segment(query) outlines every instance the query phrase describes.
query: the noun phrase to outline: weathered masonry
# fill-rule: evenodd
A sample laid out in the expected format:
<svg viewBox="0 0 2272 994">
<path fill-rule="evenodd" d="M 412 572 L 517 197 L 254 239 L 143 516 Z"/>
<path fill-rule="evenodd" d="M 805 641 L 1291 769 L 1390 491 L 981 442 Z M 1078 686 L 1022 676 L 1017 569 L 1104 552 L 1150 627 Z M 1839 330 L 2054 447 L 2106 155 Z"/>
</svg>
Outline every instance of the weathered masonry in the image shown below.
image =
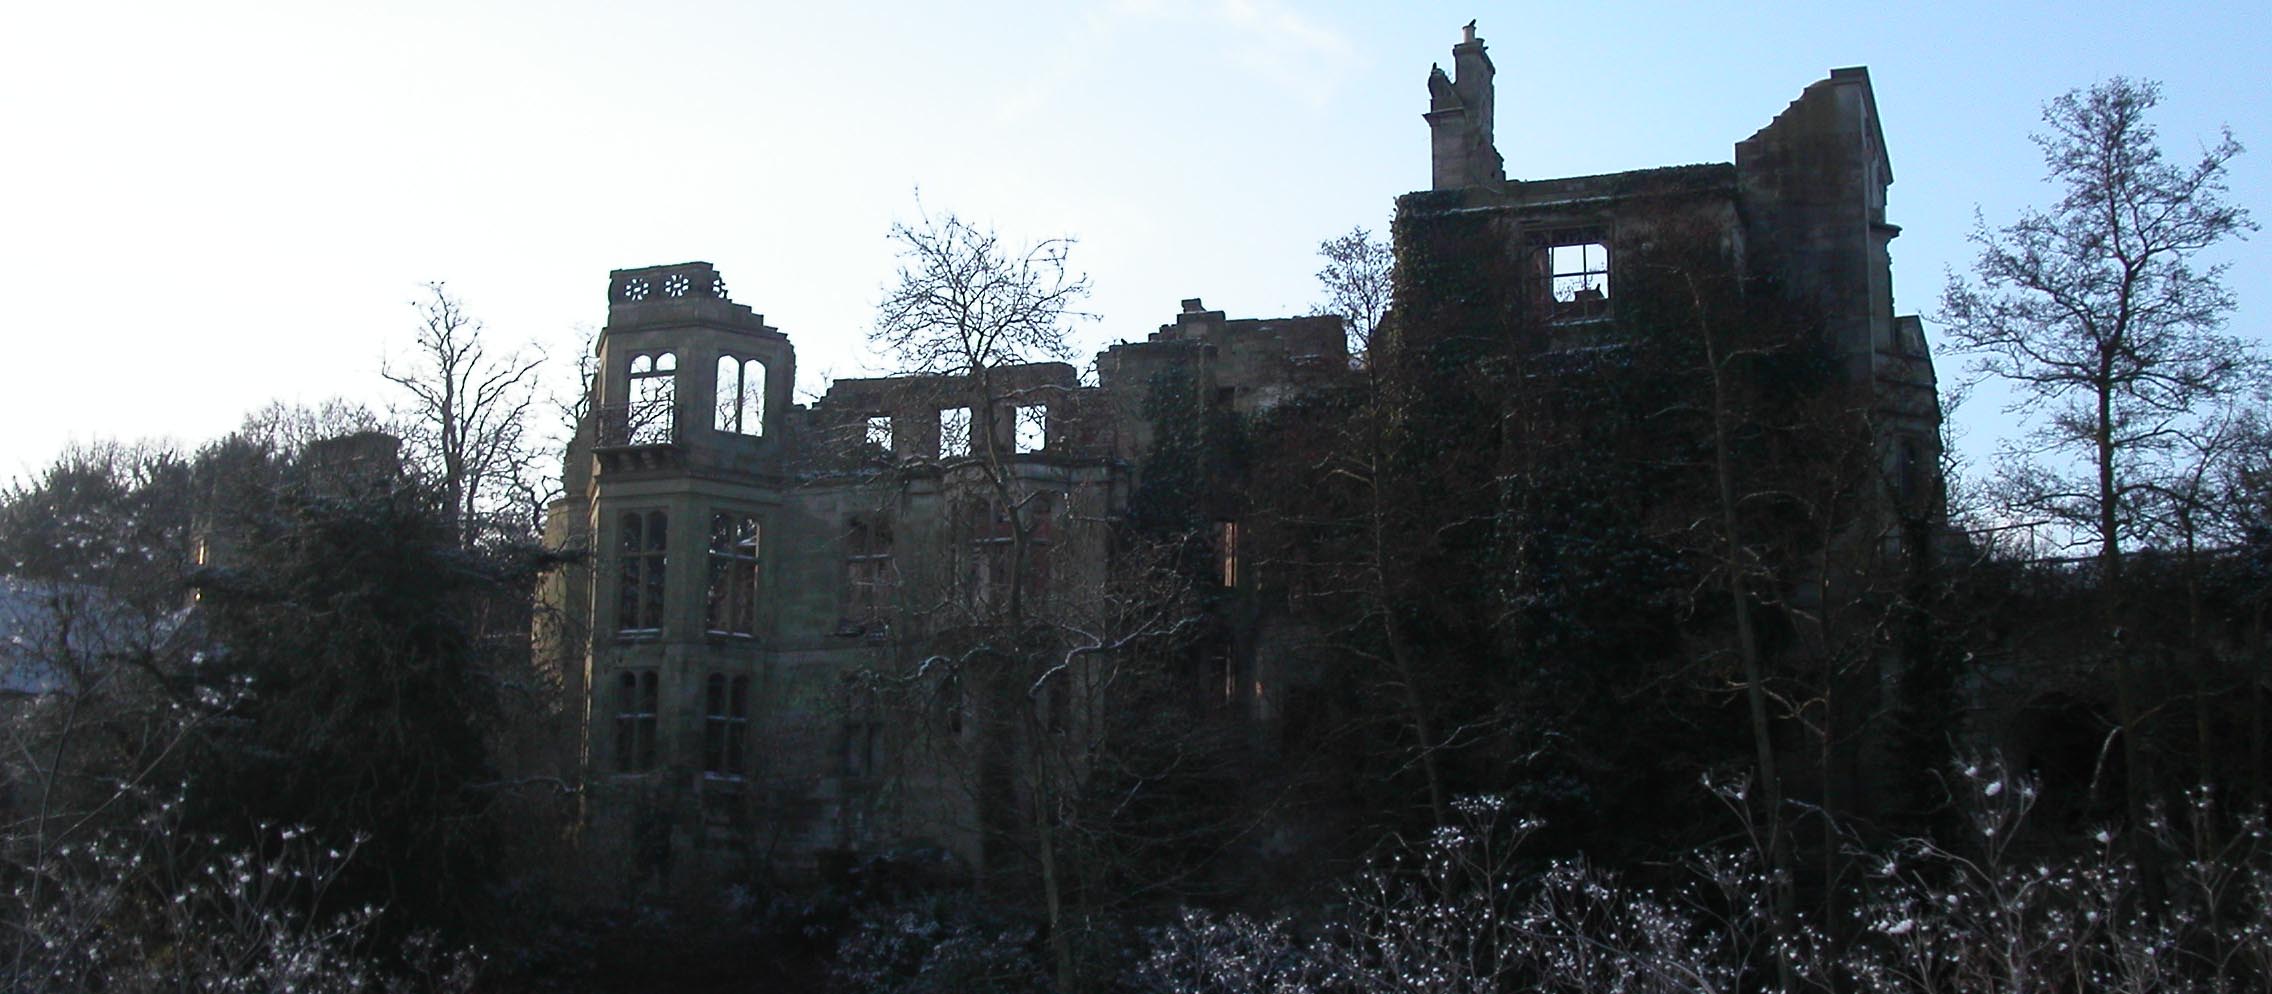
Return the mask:
<svg viewBox="0 0 2272 994">
<path fill-rule="evenodd" d="M 1687 505 L 1659 492 L 1640 502 L 1591 493 L 1576 499 L 1587 507 L 1614 507 L 1618 520 L 1591 524 L 1647 535 L 1626 548 L 1683 548 L 1682 568 L 1748 588 L 1742 599 L 1770 604 L 1779 644 L 1763 652 L 1767 672 L 1804 673 L 1824 689 L 1810 718 L 1840 730 L 1835 746 L 1782 759 L 1787 781 L 1819 781 L 1824 797 L 1870 798 L 1900 766 L 1886 731 L 1928 699 L 1948 700 L 1946 666 L 1929 660 L 1916 611 L 1938 557 L 1961 542 L 1946 528 L 1937 384 L 1921 321 L 1895 306 L 1887 194 L 1894 178 L 1868 70 L 1844 67 L 1809 85 L 1766 126 L 1735 144 L 1730 161 L 1534 180 L 1506 177 L 1490 120 L 1495 66 L 1472 27 L 1453 51 L 1452 71 L 1429 76 L 1432 188 L 1399 198 L 1395 230 L 1400 293 L 1376 358 L 1428 385 L 1412 392 L 1440 397 L 1462 390 L 1502 428 L 1500 456 L 1542 477 L 1570 476 L 1569 439 L 1615 461 L 1637 486 L 1679 489 Z M 1699 520 L 1720 522 L 1716 541 L 1745 547 L 1742 581 L 1726 581 L 1738 557 L 1671 540 Z M 1709 630 L 1668 621 L 1650 630 L 1701 655 L 1731 656 Z M 1880 624 L 1879 649 L 1836 658 L 1831 633 Z M 1741 438 L 1744 397 L 1762 414 Z M 1574 547 L 1549 534 L 1525 549 Z"/>
<path fill-rule="evenodd" d="M 1062 362 L 995 368 L 986 377 L 908 376 L 840 380 L 809 407 L 792 401 L 793 341 L 730 295 L 706 262 L 614 271 L 587 416 L 566 455 L 567 494 L 550 509 L 548 541 L 585 552 L 585 565 L 551 579 L 540 643 L 579 702 L 593 872 L 634 889 L 668 888 L 741 866 L 796 877 L 884 849 L 936 851 L 960 874 L 982 875 L 993 861 L 986 806 L 1016 793 L 970 787 L 992 776 L 984 722 L 947 687 L 927 714 L 880 706 L 874 675 L 922 673 L 922 647 L 1003 601 L 1097 583 L 1162 430 L 1148 401 L 1165 381 L 1214 417 L 1247 418 L 1351 382 L 1351 362 L 1338 317 L 1234 320 L 1192 298 L 1158 332 L 1099 355 L 1093 384 Z M 1492 128 L 1493 64 L 1472 28 L 1453 52 L 1454 72 L 1427 79 L 1433 188 L 1398 202 L 1399 268 L 1448 267 L 1484 275 L 1446 300 L 1397 300 L 1391 320 L 1428 311 L 1433 323 L 1408 322 L 1391 348 L 1419 348 L 1427 327 L 1523 338 L 1518 349 L 1578 354 L 1615 341 L 1628 313 L 1633 260 L 1675 238 L 1709 245 L 1746 273 L 1763 275 L 1830 343 L 1839 375 L 1863 398 L 1884 483 L 1847 543 L 1867 551 L 1906 541 L 1886 520 L 1930 520 L 1939 490 L 1938 406 L 1918 319 L 1897 315 L 1891 290 L 1885 193 L 1893 179 L 1866 70 L 1836 69 L 1735 150 L 1732 162 L 1548 180 L 1507 180 Z M 1291 691 L 1310 679 L 1299 640 L 1267 636 L 1298 609 L 1235 596 L 1199 671 L 1214 696 L 1264 736 L 1301 704 Z M 1236 514 L 1208 506 L 1181 516 L 1209 524 L 1222 589 L 1243 588 Z M 1008 563 L 1005 497 L 1029 513 L 1035 562 Z"/>
<path fill-rule="evenodd" d="M 1433 189 L 1400 200 L 1399 223 L 1417 229 L 1460 215 L 1485 215 L 1498 243 L 1488 248 L 1529 278 L 1488 292 L 1498 320 L 1520 313 L 1548 331 L 1539 346 L 1566 349 L 1599 343 L 1618 318 L 1619 268 L 1636 249 L 1670 238 L 1709 240 L 1723 247 L 1743 275 L 1769 276 L 1788 302 L 1822 330 L 1849 381 L 1873 396 L 1884 457 L 1901 489 L 1919 501 L 1938 489 L 1939 412 L 1934 374 L 1919 318 L 1895 311 L 1889 246 L 1901 229 L 1887 220 L 1887 190 L 1894 178 L 1867 69 L 1846 67 L 1811 85 L 1767 126 L 1735 145 L 1733 161 L 1557 179 L 1507 180 L 1490 123 L 1495 67 L 1471 25 L 1454 51 L 1454 77 L 1435 69 L 1429 78 Z"/>
<path fill-rule="evenodd" d="M 1338 319 L 1231 320 L 1194 299 L 1160 332 L 1100 356 L 1098 383 L 1083 386 L 1070 364 L 1047 363 L 992 369 L 985 396 L 968 377 L 912 376 L 839 380 L 812 406 L 791 403 L 795 353 L 790 338 L 732 299 L 711 265 L 689 263 L 612 273 L 589 414 L 568 453 L 568 495 L 550 509 L 548 541 L 588 551 L 588 565 L 552 580 L 542 641 L 585 709 L 584 761 L 595 852 L 635 887 L 666 886 L 674 865 L 722 868 L 761 858 L 792 876 L 880 847 L 930 847 L 968 869 L 982 861 L 980 819 L 964 770 L 948 768 L 940 749 L 916 749 L 903 715 L 876 706 L 857 686 L 862 675 L 893 671 L 908 649 L 1003 596 L 1002 511 L 973 467 L 986 452 L 1003 454 L 1021 494 L 1041 510 L 1043 558 L 1026 584 L 1070 584 L 1105 560 L 1105 529 L 1134 484 L 1132 465 L 1150 436 L 1140 412 L 1149 379 L 1169 369 L 1221 403 L 1249 412 L 1348 368 Z M 950 714 L 924 735 L 976 735 Z"/>
</svg>

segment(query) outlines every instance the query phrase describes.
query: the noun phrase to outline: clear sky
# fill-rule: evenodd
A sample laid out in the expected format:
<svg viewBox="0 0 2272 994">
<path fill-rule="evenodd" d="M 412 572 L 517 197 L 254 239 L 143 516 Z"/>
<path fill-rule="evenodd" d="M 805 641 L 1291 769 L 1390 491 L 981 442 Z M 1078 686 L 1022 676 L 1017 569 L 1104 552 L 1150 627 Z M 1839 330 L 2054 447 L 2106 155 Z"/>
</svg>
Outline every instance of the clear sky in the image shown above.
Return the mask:
<svg viewBox="0 0 2272 994">
<path fill-rule="evenodd" d="M 921 198 L 1025 238 L 1069 234 L 1097 288 L 1081 351 L 1150 333 L 1188 296 L 1248 318 L 1300 312 L 1315 300 L 1316 243 L 1358 224 L 1385 230 L 1395 195 L 1428 185 L 1425 78 L 1473 17 L 1498 66 L 1497 136 L 1510 176 L 1529 179 L 1718 160 L 1834 66 L 1870 67 L 1897 180 L 1890 193 L 1899 308 L 1931 316 L 1946 267 L 1963 267 L 1976 204 L 1993 224 L 2052 197 L 2029 135 L 2047 98 L 2116 74 L 2162 79 L 2164 143 L 2185 152 L 2224 123 L 2254 148 L 2232 171 L 2233 197 L 2272 224 L 2272 21 L 2259 3 L 1500 3 L 1296 4 L 1267 0 L 1065 3 L 396 2 L 367 4 L 20 0 L 0 17 L 0 283 L 10 375 L 0 395 L 0 477 L 43 466 L 67 441 L 158 436 L 199 443 L 269 400 L 389 399 L 378 366 L 407 341 L 419 283 L 445 280 L 501 339 L 534 341 L 566 364 L 604 312 L 609 269 L 704 259 L 798 345 L 802 389 L 873 368 L 860 348 L 892 259 L 886 231 Z M 2223 252 L 2242 302 L 2234 330 L 2263 338 L 2272 309 L 2271 233 Z M 1993 401 L 1963 411 L 1975 453 L 2005 431 Z"/>
</svg>

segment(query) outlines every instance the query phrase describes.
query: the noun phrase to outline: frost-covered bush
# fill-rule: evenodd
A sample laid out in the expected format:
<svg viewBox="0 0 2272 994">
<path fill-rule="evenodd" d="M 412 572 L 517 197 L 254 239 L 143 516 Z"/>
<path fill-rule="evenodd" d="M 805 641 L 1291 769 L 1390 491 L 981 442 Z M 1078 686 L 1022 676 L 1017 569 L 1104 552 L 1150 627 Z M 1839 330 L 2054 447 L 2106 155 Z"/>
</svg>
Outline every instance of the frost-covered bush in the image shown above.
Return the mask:
<svg viewBox="0 0 2272 994">
<path fill-rule="evenodd" d="M 1506 816 L 1491 798 L 1462 802 L 1462 824 L 1387 852 L 1341 888 L 1341 900 L 1312 918 L 1294 921 L 1188 911 L 1175 924 L 1155 930 L 1137 987 L 1178 994 L 1260 991 L 1276 994 L 1550 992 L 1569 994 L 1726 994 L 1756 990 L 1854 991 L 1863 994 L 2053 991 L 2076 994 L 2215 994 L 2264 990 L 2272 980 L 2272 864 L 2262 817 L 2222 815 L 2206 790 L 2190 796 L 2183 818 L 2147 825 L 2165 855 L 2161 888 L 2148 888 L 2111 829 L 2094 830 L 2078 846 L 2025 837 L 2037 787 L 1986 762 L 1962 766 L 1953 783 L 1967 824 L 1959 839 L 1917 839 L 1845 854 L 1870 870 L 1841 903 L 1850 918 L 1833 928 L 1794 910 L 1777 916 L 1772 886 L 1755 849 L 1693 853 L 1684 884 L 1644 887 L 1581 860 L 1522 865 L 1510 851 L 1534 825 Z"/>
<path fill-rule="evenodd" d="M 1861 990 L 1891 994 L 1952 990 L 2120 992 L 2220 992 L 2264 989 L 2272 974 L 2266 972 L 2267 856 L 2262 816 L 2224 817 L 2207 789 L 2188 796 L 2182 823 L 2173 825 L 2159 814 L 2143 829 L 2154 836 L 2165 863 L 2158 897 L 2108 827 L 2090 831 L 2079 850 L 2054 852 L 2021 842 L 2037 786 L 1984 762 L 1965 766 L 1958 780 L 1970 824 L 1962 845 L 1914 839 L 1877 856 L 1871 883 L 1854 913 L 1863 933 L 1837 963 Z"/>
<path fill-rule="evenodd" d="M 832 979 L 837 990 L 874 994 L 1034 994 L 1050 991 L 1035 926 L 992 915 L 974 902 L 934 898 L 918 898 L 860 911 L 838 945 Z"/>
<path fill-rule="evenodd" d="M 1305 994 L 1322 990 L 1328 974 L 1323 949 L 1296 939 L 1286 919 L 1264 920 L 1238 914 L 1217 916 L 1186 909 L 1176 922 L 1152 931 L 1150 955 L 1141 966 L 1136 984 L 1141 990 L 1201 994 Z"/>
<path fill-rule="evenodd" d="M 256 851 L 222 851 L 213 839 L 186 838 L 177 833 L 177 800 L 154 805 L 134 820 L 32 852 L 21 838 L 11 840 L 7 888 L 0 909 L 8 933 L 0 949 L 0 984 L 15 992 L 297 992 L 317 994 L 469 990 L 476 962 L 468 953 L 443 954 L 429 938 L 417 937 L 382 961 L 370 943 L 380 908 L 332 908 L 325 902 L 329 885 L 354 855 L 356 841 L 334 846 L 293 827 L 267 829 Z"/>
</svg>

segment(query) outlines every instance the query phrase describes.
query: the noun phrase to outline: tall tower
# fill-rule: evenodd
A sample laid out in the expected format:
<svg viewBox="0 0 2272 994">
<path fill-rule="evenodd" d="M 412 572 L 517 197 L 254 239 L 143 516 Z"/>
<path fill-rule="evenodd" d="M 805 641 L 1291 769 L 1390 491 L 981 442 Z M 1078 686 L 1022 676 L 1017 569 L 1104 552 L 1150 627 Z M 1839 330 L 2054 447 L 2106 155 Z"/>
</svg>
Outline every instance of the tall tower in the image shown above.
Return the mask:
<svg viewBox="0 0 2272 994">
<path fill-rule="evenodd" d="M 599 338 L 590 412 L 569 450 L 566 495 L 550 509 L 547 538 L 559 545 L 586 549 L 590 563 L 550 591 L 581 630 L 563 630 L 550 640 L 562 663 L 564 691 L 584 704 L 583 766 L 595 794 L 633 795 L 638 803 L 600 804 L 593 810 L 651 817 L 678 847 L 739 806 L 750 745 L 742 734 L 723 742 L 715 728 L 746 722 L 776 622 L 765 571 L 782 502 L 781 472 L 795 371 L 793 345 L 760 315 L 729 299 L 723 280 L 708 263 L 696 262 L 611 272 L 608 321 Z M 623 824 L 608 834 L 631 839 L 659 829 Z"/>
</svg>

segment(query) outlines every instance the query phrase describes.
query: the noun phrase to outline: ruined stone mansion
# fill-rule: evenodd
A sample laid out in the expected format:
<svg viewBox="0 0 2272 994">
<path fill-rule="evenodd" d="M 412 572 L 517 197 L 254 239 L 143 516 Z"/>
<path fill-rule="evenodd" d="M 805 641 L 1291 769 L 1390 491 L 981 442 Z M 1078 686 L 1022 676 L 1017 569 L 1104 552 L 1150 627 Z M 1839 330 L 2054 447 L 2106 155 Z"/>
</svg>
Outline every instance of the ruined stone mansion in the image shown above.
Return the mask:
<svg viewBox="0 0 2272 994">
<path fill-rule="evenodd" d="M 1168 381 L 1218 417 L 1251 417 L 1353 375 L 1339 318 L 1237 319 L 1187 298 L 1153 334 L 1097 355 L 1093 380 L 1062 362 L 997 369 L 985 389 L 964 377 L 839 379 L 813 404 L 794 403 L 795 341 L 729 293 L 723 275 L 698 262 L 612 272 L 588 415 L 566 455 L 567 495 L 550 508 L 548 542 L 587 553 L 583 565 L 548 580 L 540 642 L 580 703 L 588 839 L 622 853 L 628 875 L 651 885 L 692 868 L 763 860 L 792 874 L 883 847 L 925 846 L 980 874 L 991 860 L 982 779 L 950 746 L 986 733 L 956 698 L 920 714 L 880 704 L 877 673 L 907 678 L 922 666 L 925 642 L 1010 594 L 1097 585 L 1159 429 L 1150 395 Z M 1493 63 L 1472 28 L 1426 85 L 1433 188 L 1399 202 L 1399 230 L 1445 216 L 1481 220 L 1491 252 L 1520 274 L 1491 290 L 1542 315 L 1540 349 L 1583 348 L 1619 322 L 1624 254 L 1677 217 L 1816 314 L 1844 378 L 1871 398 L 1891 505 L 1938 490 L 1938 414 L 1933 373 L 1917 319 L 1895 313 L 1885 192 L 1893 179 L 1867 71 L 1842 68 L 1811 84 L 1773 122 L 1735 145 L 1732 162 L 1556 179 L 1508 180 L 1493 136 Z M 1304 660 L 1246 620 L 1231 619 L 1192 674 L 1263 736 L 1292 706 L 1278 691 Z M 1199 508 L 1220 587 L 1242 585 L 1238 522 Z M 1006 569 L 1004 490 L 1030 513 L 1039 558 L 1027 570 Z M 1068 683 L 1048 692 L 1061 695 L 1106 695 L 1112 690 Z M 1007 488 L 978 470 L 985 460 L 1007 469 Z"/>
</svg>

